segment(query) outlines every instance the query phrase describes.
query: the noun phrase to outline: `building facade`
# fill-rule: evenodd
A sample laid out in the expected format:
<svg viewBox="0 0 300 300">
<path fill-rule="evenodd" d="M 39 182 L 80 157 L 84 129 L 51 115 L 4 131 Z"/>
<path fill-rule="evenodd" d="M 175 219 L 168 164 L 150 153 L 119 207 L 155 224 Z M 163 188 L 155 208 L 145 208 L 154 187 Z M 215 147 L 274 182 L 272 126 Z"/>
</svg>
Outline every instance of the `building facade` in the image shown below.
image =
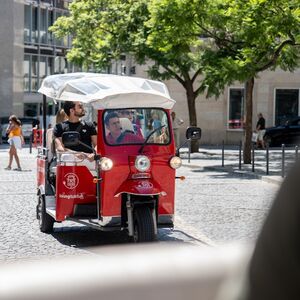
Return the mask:
<svg viewBox="0 0 300 300">
<path fill-rule="evenodd" d="M 70 72 L 74 71 L 74 67 L 65 60 L 66 51 L 71 45 L 71 40 L 69 37 L 62 39 L 57 39 L 48 29 L 55 21 L 58 17 L 68 14 L 68 5 L 72 0 L 2 0 L 0 12 L 0 105 L 0 117 L 9 115 L 13 113 L 19 116 L 30 117 L 38 117 L 40 113 L 42 97 L 37 92 L 43 78 L 48 75 Z M 51 115 L 55 113 L 54 105 L 50 102 L 48 108 L 48 114 Z"/>
<path fill-rule="evenodd" d="M 205 94 L 198 97 L 196 101 L 196 106 L 198 126 L 202 128 L 202 134 L 201 143 L 214 145 L 220 144 L 224 141 L 227 144 L 238 144 L 244 137 L 243 123 L 245 112 L 244 89 L 243 83 L 236 82 L 236 83 L 226 88 L 219 98 L 206 98 Z M 292 73 L 278 69 L 275 71 L 263 71 L 255 80 L 253 95 L 253 119 L 252 128 L 255 129 L 257 118 L 257 114 L 261 112 L 265 118 L 267 127 L 284 124 L 287 120 L 300 115 L 300 68 Z M 175 80 L 170 80 L 165 82 L 170 92 L 171 96 L 176 102 L 174 109 L 177 115 L 185 121 L 181 128 L 181 140 L 184 141 L 186 127 L 189 125 L 189 118 L 185 91 L 179 83 Z M 136 70 L 137 76 L 143 77 L 147 76 L 146 67 L 142 66 L 136 66 Z"/>
</svg>

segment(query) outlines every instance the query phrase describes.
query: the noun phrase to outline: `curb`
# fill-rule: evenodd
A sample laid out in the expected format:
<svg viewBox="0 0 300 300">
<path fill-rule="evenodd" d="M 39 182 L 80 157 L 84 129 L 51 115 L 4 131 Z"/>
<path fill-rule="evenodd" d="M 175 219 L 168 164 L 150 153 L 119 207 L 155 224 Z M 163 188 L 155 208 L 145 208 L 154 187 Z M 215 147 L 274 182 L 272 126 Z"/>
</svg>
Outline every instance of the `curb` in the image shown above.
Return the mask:
<svg viewBox="0 0 300 300">
<path fill-rule="evenodd" d="M 283 178 L 280 177 L 276 178 L 269 177 L 265 175 L 256 174 L 248 171 L 237 170 L 231 169 L 233 168 L 222 167 L 206 166 L 202 166 L 190 164 L 183 163 L 182 166 L 188 167 L 193 169 L 200 168 L 204 170 L 208 170 L 222 172 L 227 172 L 227 173 L 239 175 L 241 177 L 249 177 L 262 180 L 262 181 L 279 185 L 281 185 Z"/>
</svg>

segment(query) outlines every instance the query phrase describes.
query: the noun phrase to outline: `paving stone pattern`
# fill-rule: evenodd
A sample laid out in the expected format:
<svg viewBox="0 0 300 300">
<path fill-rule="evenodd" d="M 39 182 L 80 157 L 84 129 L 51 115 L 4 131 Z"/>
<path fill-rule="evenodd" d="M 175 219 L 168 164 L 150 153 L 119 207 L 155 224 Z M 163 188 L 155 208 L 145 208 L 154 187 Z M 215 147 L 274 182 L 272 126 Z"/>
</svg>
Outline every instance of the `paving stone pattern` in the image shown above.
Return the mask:
<svg viewBox="0 0 300 300">
<path fill-rule="evenodd" d="M 163 229 L 159 231 L 158 242 L 165 243 L 176 242 L 201 245 L 219 243 L 231 241 L 251 241 L 256 238 L 260 226 L 270 206 L 278 186 L 256 179 L 218 171 L 210 171 L 198 166 L 181 168 L 177 174 L 187 176 L 186 181 L 176 183 L 176 225 L 174 230 Z M 60 256 L 81 254 L 86 255 L 94 255 L 94 249 L 107 245 L 129 243 L 127 235 L 122 232 L 101 232 L 72 222 L 56 223 L 54 234 L 45 234 L 40 232 L 36 218 L 36 165 L 35 161 L 36 151 L 30 154 L 28 148 L 21 151 L 20 156 L 23 172 L 3 170 L 8 160 L 7 147 L 1 146 L 0 152 L 0 263 L 9 263 L 16 260 L 27 259 L 54 258 Z"/>
</svg>

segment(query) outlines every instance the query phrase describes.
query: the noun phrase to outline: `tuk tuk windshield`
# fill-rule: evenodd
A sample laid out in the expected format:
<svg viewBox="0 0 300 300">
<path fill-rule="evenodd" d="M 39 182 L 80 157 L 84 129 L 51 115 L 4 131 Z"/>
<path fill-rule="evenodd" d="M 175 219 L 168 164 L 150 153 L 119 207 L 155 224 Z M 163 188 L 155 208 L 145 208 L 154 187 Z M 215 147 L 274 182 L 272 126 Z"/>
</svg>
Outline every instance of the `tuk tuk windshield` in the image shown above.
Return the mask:
<svg viewBox="0 0 300 300">
<path fill-rule="evenodd" d="M 105 127 L 105 139 L 107 144 L 111 145 L 138 144 L 143 144 L 146 140 L 148 145 L 150 143 L 155 144 L 163 144 L 161 145 L 169 144 L 170 140 L 170 133 L 167 114 L 163 109 L 155 108 L 144 108 L 134 109 L 128 108 L 130 109 L 122 109 L 106 110 L 103 116 L 103 120 Z"/>
</svg>

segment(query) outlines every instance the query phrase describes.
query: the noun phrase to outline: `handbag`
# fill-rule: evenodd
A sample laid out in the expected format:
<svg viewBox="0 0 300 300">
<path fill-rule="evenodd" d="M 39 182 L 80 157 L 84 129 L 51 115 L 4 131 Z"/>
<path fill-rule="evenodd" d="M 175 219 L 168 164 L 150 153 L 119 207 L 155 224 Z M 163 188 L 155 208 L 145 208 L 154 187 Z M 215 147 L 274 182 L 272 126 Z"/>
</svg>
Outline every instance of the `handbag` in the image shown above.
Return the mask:
<svg viewBox="0 0 300 300">
<path fill-rule="evenodd" d="M 252 135 L 252 139 L 251 137 L 252 142 L 256 142 L 255 143 L 257 142 L 258 134 L 259 133 L 253 132 Z"/>
</svg>

